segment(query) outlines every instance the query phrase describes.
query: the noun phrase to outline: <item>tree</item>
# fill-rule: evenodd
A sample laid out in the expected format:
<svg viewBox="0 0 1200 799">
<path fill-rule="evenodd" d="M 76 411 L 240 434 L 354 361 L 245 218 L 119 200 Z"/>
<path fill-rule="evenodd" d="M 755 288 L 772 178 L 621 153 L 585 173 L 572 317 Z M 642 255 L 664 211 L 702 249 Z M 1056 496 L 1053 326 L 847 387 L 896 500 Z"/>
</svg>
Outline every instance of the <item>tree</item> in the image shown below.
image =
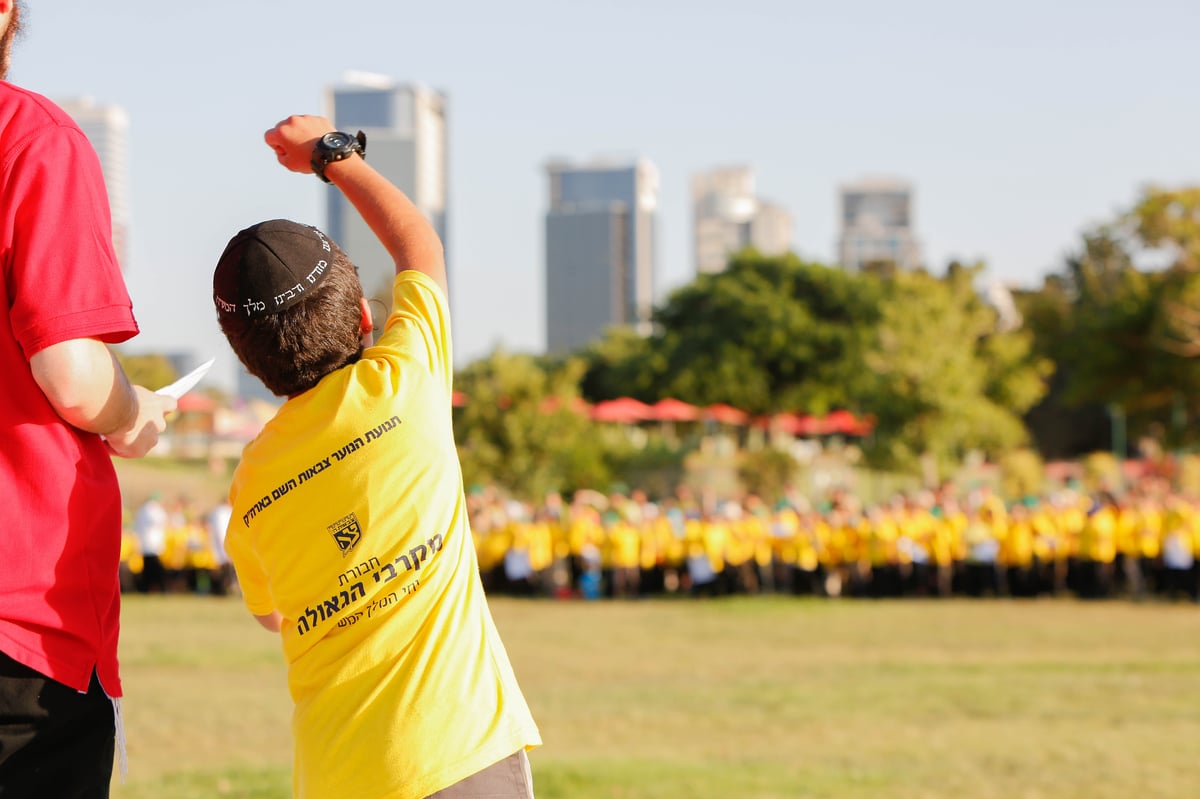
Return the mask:
<svg viewBox="0 0 1200 799">
<path fill-rule="evenodd" d="M 1167 250 L 1173 268 L 1194 273 L 1200 271 L 1200 186 L 1169 190 L 1152 186 L 1145 189 L 1140 199 L 1123 220 L 1126 225 L 1131 226 L 1136 236 L 1145 247 Z"/>
<path fill-rule="evenodd" d="M 1065 401 L 1077 405 L 1089 401 L 1119 404 L 1128 407 L 1144 404 L 1144 397 L 1152 388 L 1147 379 L 1156 353 L 1152 340 L 1152 327 L 1156 316 L 1153 278 L 1136 267 L 1128 247 L 1108 228 L 1085 235 L 1082 251 L 1067 260 L 1067 276 L 1074 293 L 1072 320 L 1060 357 L 1075 359 L 1075 368 Z"/>
<path fill-rule="evenodd" d="M 1030 418 L 1046 454 L 1080 454 L 1112 443 L 1108 422 L 1097 424 L 1097 413 L 1111 414 L 1126 423 L 1131 440 L 1148 433 L 1182 440 L 1187 426 L 1179 423 L 1200 393 L 1200 189 L 1188 188 L 1171 191 L 1150 187 L 1129 211 L 1085 234 L 1079 251 L 1066 260 L 1062 273 L 1047 281 L 1041 292 L 1023 298 L 1022 305 L 1035 337 L 1035 348 L 1061 365 L 1050 396 Z M 1063 453 L 1056 450 L 1066 430 L 1091 430 Z"/>
<path fill-rule="evenodd" d="M 572 404 L 579 398 L 578 382 L 585 366 L 581 360 L 569 360 L 550 370 L 542 368 L 532 356 L 509 354 L 499 350 L 467 367 L 456 376 L 456 387 L 468 398 L 464 406 L 456 411 L 455 426 L 465 483 L 497 485 L 520 497 L 537 498 L 549 491 L 606 485 L 610 475 L 598 437 L 589 434 L 593 423 Z"/>
<path fill-rule="evenodd" d="M 983 268 L 952 265 L 944 279 L 921 272 L 879 269 L 864 274 L 799 261 L 794 255 L 767 258 L 748 250 L 735 257 L 725 272 L 703 276 L 673 293 L 655 313 L 656 335 L 646 340 L 612 334 L 590 352 L 590 368 L 583 384 L 601 396 L 631 394 L 649 402 L 669 395 L 697 405 L 727 403 L 757 415 L 789 410 L 820 414 L 839 407 L 879 418 L 869 455 L 882 465 L 912 467 L 921 456 L 931 454 L 948 464 L 974 448 L 994 453 L 1023 442 L 1027 436 L 1020 417 L 1044 393 L 1050 362 L 1033 351 L 1034 337 L 1028 332 L 998 333 L 996 313 L 980 298 L 973 285 Z"/>
<path fill-rule="evenodd" d="M 1093 400 L 1068 404 L 1065 399 L 1079 360 L 1087 354 L 1072 354 L 1070 348 L 1076 346 L 1071 334 L 1074 321 L 1074 292 L 1065 274 L 1046 275 L 1041 289 L 1016 293 L 1016 302 L 1023 319 L 1023 330 L 1029 337 L 1034 357 L 1054 365 L 1044 397 L 1026 413 L 1025 421 L 1039 453 L 1048 460 L 1070 458 L 1109 447 L 1111 424 L 1104 404 Z"/>
<path fill-rule="evenodd" d="M 658 398 L 663 362 L 652 345 L 652 339 L 641 335 L 630 327 L 618 326 L 609 329 L 601 339 L 584 349 L 580 355 L 586 366 L 580 385 L 583 395 L 594 402 L 628 396 L 648 402 Z"/>
<path fill-rule="evenodd" d="M 158 389 L 171 383 L 178 377 L 176 369 L 165 355 L 156 354 L 134 355 L 126 355 L 116 349 L 116 356 L 131 383 L 144 386 L 151 389 Z"/>
<path fill-rule="evenodd" d="M 703 276 L 673 293 L 653 317 L 659 331 L 650 346 L 661 361 L 661 391 L 697 405 L 727 403 L 756 414 L 799 410 L 818 413 L 850 404 L 862 379 L 861 350 L 876 317 L 880 280 L 798 260 L 794 255 L 767 258 L 748 251 L 734 258 L 726 272 Z"/>
<path fill-rule="evenodd" d="M 1163 293 L 1158 330 L 1160 344 L 1170 353 L 1189 358 L 1200 357 L 1200 186 L 1172 190 L 1150 187 L 1144 191 L 1140 200 L 1122 221 L 1143 248 L 1163 254 L 1169 260 L 1164 277 Z"/>
<path fill-rule="evenodd" d="M 1020 417 L 1042 394 L 1048 365 L 1032 354 L 1032 336 L 1020 333 L 998 333 L 996 313 L 980 299 L 972 284 L 984 267 L 953 266 L 942 279 L 920 272 L 899 272 L 885 285 L 874 337 L 864 356 L 871 388 L 859 401 L 877 416 L 875 439 L 867 454 L 878 464 L 912 468 L 926 455 L 947 466 L 957 463 L 968 451 L 976 449 L 995 456 L 1024 442 L 1027 434 Z"/>
<path fill-rule="evenodd" d="M 1170 190 L 1150 186 L 1123 222 L 1132 226 L 1143 247 L 1166 253 L 1171 262 L 1161 275 L 1161 284 L 1152 331 L 1152 341 L 1161 352 L 1152 365 L 1155 384 L 1165 384 L 1168 388 L 1159 394 L 1170 406 L 1170 422 L 1164 426 L 1178 445 L 1184 443 L 1189 397 L 1192 403 L 1191 413 L 1197 413 L 1196 397 L 1200 396 L 1200 185 Z"/>
<path fill-rule="evenodd" d="M 1188 359 L 1200 359 L 1200 273 L 1176 269 L 1170 271 L 1164 276 L 1163 301 L 1159 309 L 1155 323 L 1155 338 L 1160 347 L 1169 354 Z"/>
</svg>

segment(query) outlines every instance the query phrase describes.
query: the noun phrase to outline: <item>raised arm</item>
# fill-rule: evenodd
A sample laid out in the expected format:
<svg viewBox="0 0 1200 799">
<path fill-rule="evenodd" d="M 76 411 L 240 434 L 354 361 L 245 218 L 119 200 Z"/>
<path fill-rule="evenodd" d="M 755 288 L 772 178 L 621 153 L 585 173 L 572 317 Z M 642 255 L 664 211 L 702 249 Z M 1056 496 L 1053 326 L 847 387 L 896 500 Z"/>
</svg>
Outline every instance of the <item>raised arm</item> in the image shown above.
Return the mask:
<svg viewBox="0 0 1200 799">
<path fill-rule="evenodd" d="M 406 270 L 415 270 L 430 276 L 447 293 L 443 246 L 433 227 L 407 196 L 360 157 L 351 157 L 329 164 L 325 169 L 325 175 L 347 198 L 375 234 L 394 260 L 397 273 Z M 320 137 L 336 128 L 324 117 L 298 115 L 285 119 L 265 134 L 265 141 L 276 153 L 281 164 L 293 172 L 312 174 L 311 161 L 315 144 Z"/>
</svg>

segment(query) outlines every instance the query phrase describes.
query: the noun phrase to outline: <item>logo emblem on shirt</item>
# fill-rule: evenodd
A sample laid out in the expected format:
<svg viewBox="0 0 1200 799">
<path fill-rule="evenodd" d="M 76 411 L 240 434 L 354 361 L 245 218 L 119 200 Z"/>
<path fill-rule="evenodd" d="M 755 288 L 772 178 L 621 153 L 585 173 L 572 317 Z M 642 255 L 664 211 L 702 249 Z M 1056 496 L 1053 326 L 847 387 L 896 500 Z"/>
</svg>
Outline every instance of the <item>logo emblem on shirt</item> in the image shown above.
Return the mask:
<svg viewBox="0 0 1200 799">
<path fill-rule="evenodd" d="M 355 514 L 351 513 L 331 525 L 327 528 L 330 532 L 344 558 L 358 545 L 362 536 L 361 526 Z"/>
</svg>

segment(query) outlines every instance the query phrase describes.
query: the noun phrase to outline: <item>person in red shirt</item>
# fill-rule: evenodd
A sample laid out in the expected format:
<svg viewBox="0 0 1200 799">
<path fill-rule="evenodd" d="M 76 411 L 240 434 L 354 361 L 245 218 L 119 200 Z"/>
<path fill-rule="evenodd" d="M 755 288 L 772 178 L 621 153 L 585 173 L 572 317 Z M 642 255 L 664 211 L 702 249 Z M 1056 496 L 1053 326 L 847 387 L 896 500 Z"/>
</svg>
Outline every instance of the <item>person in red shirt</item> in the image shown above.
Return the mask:
<svg viewBox="0 0 1200 799">
<path fill-rule="evenodd" d="M 110 212 L 98 157 L 81 130 L 66 113 L 45 98 L 4 81 L 21 10 L 17 0 L 0 0 L 0 359 L 0 554 L 0 699 L 0 792 L 6 798 L 108 795 L 118 732 L 121 689 L 117 665 L 121 499 L 111 456 L 140 457 L 154 446 L 176 401 L 129 382 L 107 345 L 127 340 L 139 331 L 113 249 Z"/>
</svg>

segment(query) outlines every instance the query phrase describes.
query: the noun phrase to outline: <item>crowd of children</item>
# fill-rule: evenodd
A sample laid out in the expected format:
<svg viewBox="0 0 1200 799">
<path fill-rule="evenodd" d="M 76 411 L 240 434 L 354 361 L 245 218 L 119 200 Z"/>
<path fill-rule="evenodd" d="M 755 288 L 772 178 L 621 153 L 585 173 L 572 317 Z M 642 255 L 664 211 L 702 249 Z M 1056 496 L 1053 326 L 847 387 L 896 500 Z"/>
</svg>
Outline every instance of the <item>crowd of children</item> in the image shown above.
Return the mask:
<svg viewBox="0 0 1200 799">
<path fill-rule="evenodd" d="M 122 592 L 161 593 L 197 592 L 224 595 L 237 592 L 236 577 L 224 550 L 224 538 L 230 515 L 230 506 L 223 501 L 210 508 L 199 509 L 186 497 L 181 496 L 165 503 L 160 493 L 153 493 L 127 519 L 123 529 L 120 566 Z"/>
<path fill-rule="evenodd" d="M 1067 486 L 1046 495 L 1007 503 L 984 486 L 960 494 L 949 488 L 903 494 L 869 506 L 847 491 L 835 492 L 821 505 L 798 498 L 769 505 L 753 495 L 738 502 L 706 502 L 683 489 L 667 500 L 651 501 L 640 491 L 608 495 L 582 490 L 569 499 L 553 493 L 538 504 L 519 502 L 488 489 L 471 491 L 468 500 L 481 573 L 489 592 L 583 598 L 774 593 L 843 597 L 1054 596 L 1151 598 L 1156 596 L 1200 601 L 1200 500 L 1178 493 L 1165 481 L 1149 477 L 1119 493 Z M 221 546 L 229 510 L 224 504 L 200 512 L 181 499 L 166 505 L 155 495 L 132 514 L 123 545 L 122 584 L 127 591 L 235 593 L 237 583 Z"/>
<path fill-rule="evenodd" d="M 877 505 L 864 505 L 852 493 L 836 492 L 821 506 L 799 499 L 769 505 L 752 496 L 740 502 L 704 503 L 685 491 L 666 501 L 650 502 L 640 492 L 608 496 L 582 491 L 569 502 L 554 494 L 538 506 L 503 500 L 488 490 L 473 493 L 469 501 L 482 574 L 491 591 L 563 596 L 626 597 L 676 593 L 699 595 L 769 592 L 853 597 L 1042 596 L 1072 595 L 1084 598 L 1165 596 L 1199 598 L 1200 502 L 1177 493 L 1164 481 L 1147 479 L 1119 494 L 1066 487 L 1047 495 L 1008 504 L 984 487 L 959 495 L 949 488 L 902 495 Z"/>
</svg>

